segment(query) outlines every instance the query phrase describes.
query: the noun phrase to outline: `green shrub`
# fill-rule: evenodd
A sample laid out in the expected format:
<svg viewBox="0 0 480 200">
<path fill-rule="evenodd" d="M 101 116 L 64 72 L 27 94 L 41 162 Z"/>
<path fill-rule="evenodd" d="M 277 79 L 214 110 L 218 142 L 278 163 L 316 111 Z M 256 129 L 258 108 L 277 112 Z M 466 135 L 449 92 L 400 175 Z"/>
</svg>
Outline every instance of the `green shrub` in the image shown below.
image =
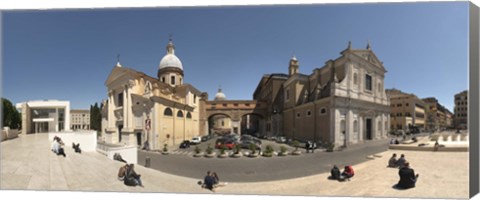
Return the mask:
<svg viewBox="0 0 480 200">
<path fill-rule="evenodd" d="M 168 151 L 167 144 L 164 144 L 163 151 L 163 152 L 167 152 Z"/>
<path fill-rule="evenodd" d="M 195 153 L 198 154 L 202 151 L 201 150 L 197 145 L 195 148 Z"/>
<path fill-rule="evenodd" d="M 249 145 L 249 149 L 251 150 L 251 154 L 255 154 L 256 152 L 256 145 L 252 143 L 252 144 Z"/>
<path fill-rule="evenodd" d="M 274 150 L 273 149 L 271 145 L 267 145 L 265 150 L 265 154 L 266 153 L 270 154 L 273 153 Z"/>
<path fill-rule="evenodd" d="M 225 152 L 227 148 L 226 146 L 222 146 L 220 150 L 220 154 L 225 154 Z"/>
<path fill-rule="evenodd" d="M 213 150 L 213 148 L 209 145 L 208 144 L 206 151 L 207 154 L 212 154 Z"/>
<path fill-rule="evenodd" d="M 239 154 L 241 149 L 241 146 L 240 145 L 236 145 L 235 148 L 235 154 Z"/>
<path fill-rule="evenodd" d="M 325 147 L 327 152 L 333 152 L 335 145 L 335 144 L 330 142 L 326 142 L 324 147 Z"/>
<path fill-rule="evenodd" d="M 287 150 L 288 149 L 284 146 L 280 146 L 280 152 L 283 154 L 285 154 Z"/>
<path fill-rule="evenodd" d="M 299 151 L 298 150 L 300 143 L 296 140 L 295 139 L 292 143 L 292 144 L 295 148 L 295 151 Z"/>
</svg>

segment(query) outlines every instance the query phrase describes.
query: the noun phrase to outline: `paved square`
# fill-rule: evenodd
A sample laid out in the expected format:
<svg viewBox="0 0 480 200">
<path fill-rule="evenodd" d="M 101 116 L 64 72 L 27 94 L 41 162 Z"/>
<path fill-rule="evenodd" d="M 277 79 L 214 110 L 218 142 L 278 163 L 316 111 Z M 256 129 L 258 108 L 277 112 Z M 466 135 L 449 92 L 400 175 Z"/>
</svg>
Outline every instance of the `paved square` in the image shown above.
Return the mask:
<svg viewBox="0 0 480 200">
<path fill-rule="evenodd" d="M 266 182 L 238 183 L 230 183 L 225 187 L 218 188 L 216 192 L 226 194 L 259 194 L 317 196 L 352 196 L 375 197 L 404 197 L 427 198 L 468 198 L 468 152 L 452 152 L 404 151 L 390 150 L 379 154 L 383 157 L 376 157 L 372 160 L 353 166 L 355 170 L 355 177 L 349 182 L 340 182 L 327 180 L 329 173 L 324 173 L 306 177 L 285 180 Z M 161 192 L 182 193 L 211 193 L 210 191 L 204 190 L 197 185 L 197 181 L 202 179 L 205 174 L 199 174 L 198 179 L 188 178 L 164 173 L 137 165 L 135 170 L 141 174 L 145 187 L 130 187 L 117 180 L 116 175 L 118 168 L 124 164 L 111 160 L 96 152 L 85 152 L 81 154 L 75 154 L 71 148 L 66 148 L 67 157 L 56 156 L 50 150 L 50 145 L 46 135 L 39 134 L 35 135 L 22 136 L 18 138 L 0 143 L 1 151 L 1 189 L 54 190 L 95 191 Z M 417 187 L 409 190 L 398 190 L 391 188 L 398 180 L 398 169 L 386 168 L 388 160 L 392 153 L 405 154 L 412 167 L 420 176 Z M 316 164 L 313 159 L 310 164 Z"/>
</svg>

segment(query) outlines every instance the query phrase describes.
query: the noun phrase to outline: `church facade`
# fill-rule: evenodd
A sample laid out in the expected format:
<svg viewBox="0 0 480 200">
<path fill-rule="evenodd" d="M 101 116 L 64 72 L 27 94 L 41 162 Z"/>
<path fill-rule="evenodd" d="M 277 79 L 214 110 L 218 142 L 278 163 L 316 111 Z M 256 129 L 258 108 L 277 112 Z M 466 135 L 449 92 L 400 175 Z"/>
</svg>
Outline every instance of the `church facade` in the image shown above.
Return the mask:
<svg viewBox="0 0 480 200">
<path fill-rule="evenodd" d="M 382 63 L 368 45 L 366 49 L 352 49 L 350 42 L 348 47 L 341 52 L 341 56 L 333 60 L 328 60 L 323 67 L 314 69 L 312 73 L 308 75 L 299 73 L 299 62 L 295 56 L 290 59 L 288 70 L 288 75 L 280 76 L 286 78 L 278 79 L 282 83 L 281 87 L 268 87 L 268 81 L 259 83 L 256 93 L 261 94 L 264 90 L 270 93 L 272 88 L 277 88 L 278 91 L 273 92 L 276 96 L 271 97 L 274 103 L 270 104 L 273 115 L 266 118 L 271 120 L 271 130 L 281 130 L 282 134 L 290 139 L 306 141 L 306 140 L 328 142 L 334 143 L 336 147 L 345 146 L 363 141 L 384 138 L 388 136 L 390 118 L 389 101 L 384 88 L 384 79 L 386 71 Z M 273 136 L 278 134 L 271 132 Z"/>
<path fill-rule="evenodd" d="M 185 140 L 189 140 L 195 136 L 204 135 L 206 128 L 201 125 L 207 123 L 200 120 L 200 110 L 203 109 L 201 100 L 207 96 L 192 85 L 184 83 L 183 76 L 183 66 L 180 60 L 175 54 L 175 47 L 171 39 L 166 47 L 167 52 L 160 62 L 157 77 L 152 77 L 131 68 L 124 67 L 119 62 L 114 66 L 105 83 L 108 99 L 103 102 L 102 117 L 102 138 L 105 143 L 132 146 L 136 145 L 141 146 L 147 141 L 152 149 L 158 149 L 162 148 L 164 144 L 171 145 L 178 144 Z"/>
</svg>

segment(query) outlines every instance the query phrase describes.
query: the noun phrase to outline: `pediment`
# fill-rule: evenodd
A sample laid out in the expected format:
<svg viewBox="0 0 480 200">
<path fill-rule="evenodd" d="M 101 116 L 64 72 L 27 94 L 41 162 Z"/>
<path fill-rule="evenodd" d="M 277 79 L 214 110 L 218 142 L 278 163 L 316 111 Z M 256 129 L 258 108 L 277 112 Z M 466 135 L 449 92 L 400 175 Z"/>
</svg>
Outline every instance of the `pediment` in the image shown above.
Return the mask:
<svg viewBox="0 0 480 200">
<path fill-rule="evenodd" d="M 373 51 L 369 50 L 354 50 L 353 49 L 352 54 L 359 58 L 364 60 L 386 71 L 383 65 L 383 64 L 378 58 Z"/>
<path fill-rule="evenodd" d="M 105 82 L 105 86 L 107 86 L 111 84 L 115 81 L 121 79 L 119 78 L 131 79 L 135 76 L 132 75 L 135 73 L 130 70 L 130 69 L 122 67 L 114 67 L 107 78 L 107 79 Z"/>
</svg>

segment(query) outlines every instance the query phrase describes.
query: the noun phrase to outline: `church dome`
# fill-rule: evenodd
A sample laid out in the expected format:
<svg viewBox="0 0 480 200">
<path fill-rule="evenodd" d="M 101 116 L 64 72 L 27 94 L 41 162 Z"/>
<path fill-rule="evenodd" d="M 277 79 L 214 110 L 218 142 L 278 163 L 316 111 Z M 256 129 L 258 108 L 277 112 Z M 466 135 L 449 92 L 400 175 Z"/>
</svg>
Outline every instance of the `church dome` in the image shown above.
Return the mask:
<svg viewBox="0 0 480 200">
<path fill-rule="evenodd" d="M 183 71 L 183 66 L 179 58 L 174 54 L 175 48 L 171 39 L 170 40 L 167 46 L 167 53 L 161 60 L 159 65 L 159 69 L 167 68 L 170 67 L 177 68 Z"/>
<path fill-rule="evenodd" d="M 220 88 L 219 89 L 215 96 L 215 100 L 226 100 L 226 96 L 225 95 Z"/>
<path fill-rule="evenodd" d="M 183 70 L 183 67 L 181 62 L 179 58 L 173 54 L 166 54 L 161 60 L 159 65 L 159 69 L 161 69 L 169 67 L 173 67 L 178 68 L 182 70 Z"/>
</svg>

